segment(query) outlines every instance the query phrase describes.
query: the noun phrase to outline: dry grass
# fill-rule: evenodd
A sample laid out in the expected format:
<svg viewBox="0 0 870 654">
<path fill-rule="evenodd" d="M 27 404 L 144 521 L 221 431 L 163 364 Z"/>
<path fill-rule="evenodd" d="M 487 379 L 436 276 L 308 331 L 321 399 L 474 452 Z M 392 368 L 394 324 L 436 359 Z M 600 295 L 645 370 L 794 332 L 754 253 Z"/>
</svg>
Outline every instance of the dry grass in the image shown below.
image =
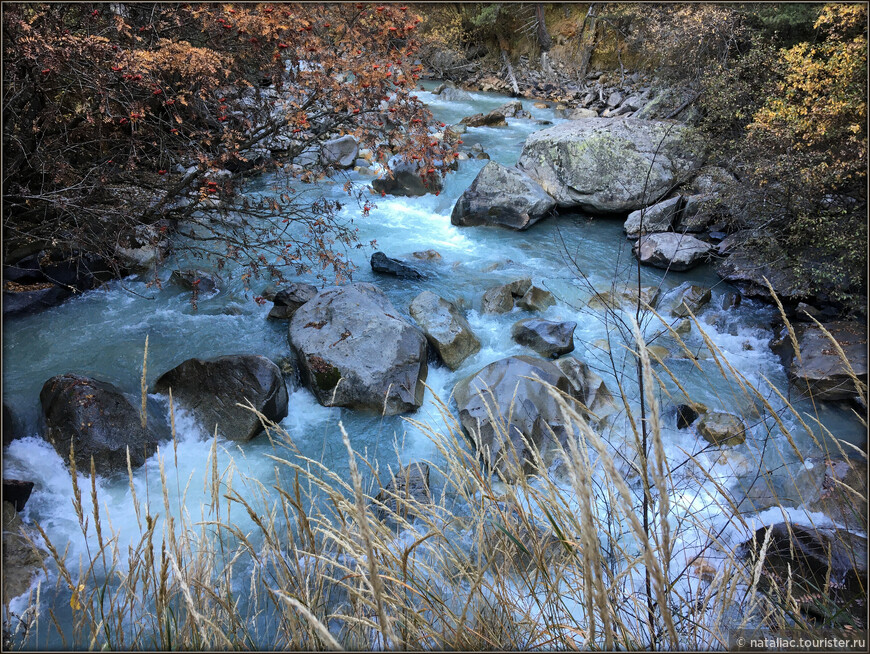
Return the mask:
<svg viewBox="0 0 870 654">
<path fill-rule="evenodd" d="M 436 398 L 440 421 L 407 420 L 429 438 L 439 454 L 430 464 L 434 491 L 430 502 L 383 490 L 391 477 L 353 449 L 341 423 L 334 434 L 344 441 L 351 464 L 348 480 L 299 453 L 288 433 L 260 416 L 274 447 L 275 481 L 243 479 L 232 466 L 219 470 L 217 435 L 210 445 L 209 499 L 197 517 L 187 512 L 185 480 L 167 478 L 163 462 L 169 450 L 159 452 L 162 499 L 138 499 L 129 467 L 130 487 L 142 537 L 129 546 L 102 513 L 95 482 L 85 503 L 73 469 L 73 506 L 90 549 L 87 560 L 72 561 L 42 532 L 51 556 L 52 589 L 39 588 L 43 607 L 18 646 L 44 642 L 46 629 L 67 648 L 130 649 L 522 649 L 706 649 L 727 647 L 728 630 L 743 626 L 808 627 L 788 584 L 777 597 L 761 591 L 762 565 L 769 542 L 760 543 L 758 562 L 751 567 L 737 554 L 725 528 L 692 507 L 701 499 L 732 519 L 731 524 L 751 528 L 727 482 L 711 471 L 702 451 L 685 452 L 681 461 L 667 459 L 661 426 L 661 401 L 688 401 L 679 378 L 651 355 L 635 323 L 632 350 L 639 359 L 646 417 L 631 415 L 633 403 L 625 402 L 629 435 L 617 441 L 590 428 L 587 413 L 550 388 L 576 437 L 556 447 L 564 464 L 560 474 L 511 472 L 516 482 L 506 485 L 483 471 L 447 404 Z M 765 465 L 775 456 L 803 458 L 769 387 L 757 388 L 729 364 L 720 350 L 705 336 L 717 373 L 737 381 L 733 406 L 761 406 L 764 418 L 751 418 L 766 444 Z M 806 416 L 780 397 L 793 420 L 809 429 Z M 698 363 L 679 335 L 662 320 L 676 344 Z M 244 532 L 231 517 L 241 511 L 254 527 Z M 764 474 L 756 474 L 755 483 L 774 485 Z M 866 399 L 866 387 L 855 377 L 856 386 Z M 846 487 L 841 492 L 853 496 L 860 491 Z"/>
</svg>

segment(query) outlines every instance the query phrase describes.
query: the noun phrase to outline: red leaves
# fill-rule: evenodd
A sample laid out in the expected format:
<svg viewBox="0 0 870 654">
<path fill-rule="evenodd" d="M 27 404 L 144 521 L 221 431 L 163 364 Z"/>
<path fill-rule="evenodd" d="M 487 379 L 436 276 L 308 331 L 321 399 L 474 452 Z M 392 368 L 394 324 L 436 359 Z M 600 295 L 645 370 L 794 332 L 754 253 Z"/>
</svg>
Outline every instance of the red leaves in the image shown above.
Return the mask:
<svg viewBox="0 0 870 654">
<path fill-rule="evenodd" d="M 161 169 L 157 171 L 158 175 L 165 175 L 167 171 L 165 169 Z"/>
<path fill-rule="evenodd" d="M 280 49 L 286 49 L 290 46 L 284 43 L 280 43 L 276 46 Z"/>
<path fill-rule="evenodd" d="M 129 120 L 125 117 L 121 117 L 119 120 L 119 124 L 121 124 L 122 125 L 127 123 L 128 121 Z"/>
<path fill-rule="evenodd" d="M 399 9 L 400 11 L 404 12 L 409 8 L 406 6 L 400 6 Z"/>
<path fill-rule="evenodd" d="M 155 95 L 161 95 L 163 91 L 159 88 L 158 88 L 154 90 L 152 94 Z"/>
<path fill-rule="evenodd" d="M 51 69 L 47 68 L 41 71 L 42 74 L 45 75 L 49 74 L 51 71 Z"/>
<path fill-rule="evenodd" d="M 117 72 L 118 72 L 124 69 L 123 68 L 122 66 L 112 66 L 111 69 L 112 71 Z"/>
</svg>

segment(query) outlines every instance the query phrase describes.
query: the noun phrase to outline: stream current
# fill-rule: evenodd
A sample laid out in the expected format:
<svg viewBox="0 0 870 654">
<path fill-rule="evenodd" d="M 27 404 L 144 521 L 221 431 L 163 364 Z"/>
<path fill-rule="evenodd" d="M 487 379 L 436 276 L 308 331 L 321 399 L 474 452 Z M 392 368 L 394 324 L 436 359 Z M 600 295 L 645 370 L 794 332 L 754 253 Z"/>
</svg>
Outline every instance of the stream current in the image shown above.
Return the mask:
<svg viewBox="0 0 870 654">
<path fill-rule="evenodd" d="M 181 264 L 171 259 L 160 272 L 163 288 L 158 290 L 136 276 L 110 284 L 38 314 L 5 320 L 3 352 L 4 397 L 29 435 L 12 443 L 4 454 L 4 477 L 34 480 L 36 486 L 24 512 L 25 520 L 39 522 L 59 551 L 68 548 L 68 562 L 87 556 L 88 544 L 71 509 L 71 473 L 54 449 L 38 436 L 39 392 L 46 379 L 72 371 L 109 381 L 134 398 L 138 396 L 145 338 L 149 338 L 147 383 L 188 358 L 241 353 L 259 353 L 275 360 L 288 356 L 287 323 L 266 320 L 271 303 L 262 306 L 251 300 L 268 282 L 256 280 L 246 294 L 239 269 L 222 274 L 222 291 L 192 307 L 189 294 L 168 283 L 170 272 Z M 601 345 L 608 329 L 600 312 L 587 307 L 590 292 L 580 273 L 600 292 L 609 289 L 614 280 L 636 283 L 636 265 L 619 220 L 569 214 L 547 219 L 522 232 L 486 227 L 455 227 L 449 222 L 453 204 L 487 161 L 469 159 L 446 178 L 442 193 L 420 197 L 372 196 L 377 205 L 365 219 L 342 190 L 343 180 L 322 186 L 323 194 L 346 203 L 341 213 L 358 227 L 361 243 L 376 239 L 378 248 L 389 256 L 406 257 L 415 251 L 435 249 L 442 261 L 421 266 L 428 278 L 414 281 L 373 274 L 368 262 L 372 249 L 353 250 L 354 280 L 370 282 L 381 288 L 407 320 L 410 300 L 426 289 L 462 306 L 483 347 L 456 371 L 430 363 L 424 404 L 412 418 L 437 425 L 441 423 L 432 391 L 446 401 L 458 380 L 505 356 L 532 353 L 510 339 L 511 324 L 531 315 L 517 308 L 505 315 L 482 315 L 479 300 L 486 289 L 524 276 L 553 293 L 559 301 L 540 315 L 547 320 L 576 321 L 574 356 L 588 363 L 615 393 L 616 384 L 609 353 Z M 282 423 L 301 453 L 348 478 L 348 457 L 337 426 L 341 420 L 355 449 L 385 467 L 428 459 L 438 464 L 440 455 L 429 439 L 401 418 L 320 406 L 306 389 L 290 389 L 289 415 Z M 697 315 L 700 324 L 736 370 L 763 389 L 770 383 L 788 397 L 788 381 L 781 361 L 769 348 L 776 308 L 747 299 L 737 308 L 723 309 L 723 297 L 735 290 L 720 280 L 708 265 L 681 274 L 643 267 L 640 281 L 667 290 L 685 281 L 712 287 L 712 301 Z M 208 500 L 210 436 L 181 410 L 177 418 L 177 457 L 169 444 L 161 450 L 170 489 L 186 490 L 187 511 L 196 518 Z M 665 361 L 694 400 L 712 409 L 752 414 L 752 406 L 741 406 L 734 382 L 725 380 L 712 359 L 700 357 L 700 367 L 675 356 Z M 560 121 L 550 109 L 534 108 L 528 99 L 523 103 L 534 119 L 507 119 L 507 127 L 469 128 L 462 138 L 467 148 L 478 142 L 497 163 L 515 165 L 527 135 L 543 127 L 537 120 Z M 246 443 L 218 441 L 219 468 L 235 463 L 235 485 L 245 486 L 244 476 L 270 485 L 275 479 L 272 444 L 263 436 Z M 718 450 L 703 451 L 705 444 L 694 430 L 678 430 L 667 398 L 662 397 L 663 433 L 670 462 L 685 460 L 685 452 L 695 452 L 712 477 L 727 481 L 734 473 L 730 463 L 721 461 Z M 102 512 L 108 516 L 122 546 L 139 541 L 142 531 L 134 513 L 128 479 L 97 479 Z M 428 91 L 419 92 L 438 120 L 449 125 L 470 114 L 489 111 L 511 99 L 497 94 L 472 93 L 470 102 L 447 102 Z M 815 407 L 823 424 L 838 438 L 860 444 L 865 431 L 847 409 L 834 405 Z M 784 442 L 761 453 L 761 419 L 743 447 L 768 460 L 768 466 L 788 471 L 782 478 L 792 477 L 799 459 Z M 133 474 L 137 495 L 162 505 L 159 466 L 156 455 Z M 765 394 L 790 430 L 803 456 L 824 455 L 769 388 Z M 683 509 L 708 512 L 711 524 L 727 519 L 704 501 L 704 493 L 693 493 Z M 623 347 L 613 356 L 630 380 L 634 361 Z M 267 175 L 248 183 L 248 193 L 266 192 L 271 179 Z M 695 328 L 685 341 L 701 353 L 705 346 Z M 636 382 L 625 385 L 631 404 L 637 404 Z M 252 526 L 241 511 L 234 513 L 243 532 Z M 350 172 L 352 181 L 368 185 L 372 177 Z M 814 412 L 809 404 L 796 403 L 800 411 Z M 88 490 L 91 481 L 80 475 L 80 486 Z M 566 251 L 575 259 L 577 267 L 566 260 Z M 323 286 L 312 276 L 301 279 Z M 824 444 L 822 429 L 814 435 Z"/>
</svg>

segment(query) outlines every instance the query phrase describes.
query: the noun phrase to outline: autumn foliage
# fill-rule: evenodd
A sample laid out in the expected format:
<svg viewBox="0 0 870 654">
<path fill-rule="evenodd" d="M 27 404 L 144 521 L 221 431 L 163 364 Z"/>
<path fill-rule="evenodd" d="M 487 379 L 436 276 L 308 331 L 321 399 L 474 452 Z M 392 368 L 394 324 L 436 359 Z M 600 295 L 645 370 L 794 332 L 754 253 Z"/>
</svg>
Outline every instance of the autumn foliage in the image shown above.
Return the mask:
<svg viewBox="0 0 870 654">
<path fill-rule="evenodd" d="M 407 6 L 354 3 L 330 4 L 3 4 L 4 53 L 4 256 L 15 258 L 46 247 L 99 254 L 122 273 L 117 247 L 162 238 L 182 220 L 195 223 L 186 245 L 222 265 L 231 258 L 245 262 L 254 274 L 315 270 L 344 275 L 350 271 L 343 251 L 355 244 L 355 231 L 336 217 L 340 205 L 300 192 L 299 184 L 337 173 L 314 156 L 297 165 L 288 164 L 301 153 L 317 151 L 322 141 L 349 133 L 384 162 L 394 153 L 417 156 L 427 167 L 443 170 L 452 162 L 452 150 L 429 136 L 430 114 L 414 94 L 420 69 L 415 63 L 415 29 L 421 20 Z M 237 177 L 216 171 L 255 173 L 269 168 L 277 171 L 273 191 L 249 201 Z M 207 215 L 234 212 L 234 229 L 217 229 Z"/>
</svg>

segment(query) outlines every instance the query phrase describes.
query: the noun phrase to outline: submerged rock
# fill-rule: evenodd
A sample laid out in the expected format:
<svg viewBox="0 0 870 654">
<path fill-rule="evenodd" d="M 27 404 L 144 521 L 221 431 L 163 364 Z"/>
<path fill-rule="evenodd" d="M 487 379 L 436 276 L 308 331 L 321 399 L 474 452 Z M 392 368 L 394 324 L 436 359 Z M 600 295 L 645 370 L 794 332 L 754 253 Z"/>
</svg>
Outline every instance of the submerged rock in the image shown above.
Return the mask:
<svg viewBox="0 0 870 654">
<path fill-rule="evenodd" d="M 586 410 L 588 420 L 593 427 L 600 430 L 608 424 L 611 416 L 619 411 L 614 397 L 601 377 L 597 374 L 584 362 L 572 356 L 560 358 L 554 362 L 570 381 Z"/>
<path fill-rule="evenodd" d="M 45 426 L 45 437 L 65 461 L 69 461 L 70 446 L 74 446 L 75 464 L 79 471 L 88 475 L 92 456 L 94 461 L 96 473 L 101 475 L 126 470 L 128 447 L 131 467 L 139 467 L 154 453 L 161 438 L 153 429 L 155 416 L 149 416 L 148 428 L 141 425 L 140 409 L 135 406 L 112 384 L 72 373 L 52 377 L 44 385 L 40 393 L 40 400 Z"/>
<path fill-rule="evenodd" d="M 494 225 L 520 230 L 526 229 L 550 213 L 555 206 L 555 201 L 547 195 L 539 185 L 527 175 L 515 168 L 509 168 L 495 162 L 490 162 L 481 169 L 474 181 L 463 193 L 457 201 L 451 215 L 451 224 L 463 226 L 482 225 Z"/>
<path fill-rule="evenodd" d="M 517 322 L 512 326 L 511 333 L 512 337 L 517 343 L 527 346 L 542 356 L 549 358 L 556 358 L 574 350 L 573 334 L 577 322 L 555 322 L 537 319 L 526 319 Z"/>
<path fill-rule="evenodd" d="M 211 274 L 201 270 L 187 269 L 189 270 L 173 270 L 170 276 L 170 282 L 186 290 L 195 291 L 198 293 L 210 294 L 218 290 L 219 287 L 217 279 Z"/>
<path fill-rule="evenodd" d="M 429 291 L 424 291 L 412 301 L 409 311 L 412 317 L 419 324 L 429 343 L 438 353 L 444 363 L 452 370 L 456 370 L 465 359 L 479 351 L 481 346 L 466 319 L 453 304 Z"/>
<path fill-rule="evenodd" d="M 297 356 L 303 381 L 322 405 L 371 410 L 391 415 L 414 410 L 422 404 L 427 370 L 427 341 L 422 333 L 402 318 L 381 290 L 368 283 L 356 283 L 324 289 L 297 311 L 290 323 L 289 341 Z"/>
<path fill-rule="evenodd" d="M 392 477 L 374 499 L 385 506 L 377 509 L 379 516 L 382 520 L 394 516 L 399 516 L 405 519 L 416 517 L 419 508 L 432 503 L 429 480 L 430 470 L 427 463 L 412 463 L 407 466 L 401 467 L 397 473 Z"/>
<path fill-rule="evenodd" d="M 685 127 L 670 122 L 615 118 L 571 121 L 531 134 L 526 141 L 517 167 L 529 174 L 555 200 L 560 208 L 577 208 L 594 213 L 627 213 L 654 203 L 680 182 L 690 177 L 700 164 L 700 157 L 689 149 Z"/>
<path fill-rule="evenodd" d="M 745 425 L 738 416 L 726 412 L 714 411 L 703 415 L 697 426 L 698 431 L 705 440 L 714 445 L 721 445 L 730 446 L 742 444 L 746 440 Z"/>
<path fill-rule="evenodd" d="M 171 388 L 173 399 L 192 412 L 208 433 L 213 433 L 216 426 L 220 433 L 231 440 L 248 441 L 264 430 L 259 419 L 251 410 L 236 405 L 249 403 L 269 420 L 279 423 L 288 413 L 288 395 L 280 369 L 268 358 L 257 355 L 229 355 L 210 359 L 189 359 L 160 376 L 154 384 L 154 392 L 167 393 Z"/>
<path fill-rule="evenodd" d="M 608 308 L 615 309 L 632 307 L 640 300 L 643 305 L 648 305 L 655 309 L 660 291 L 659 287 L 649 285 L 641 286 L 640 293 L 636 284 L 621 284 L 613 288 L 596 294 L 588 301 L 588 306 L 593 309 Z"/>
</svg>

